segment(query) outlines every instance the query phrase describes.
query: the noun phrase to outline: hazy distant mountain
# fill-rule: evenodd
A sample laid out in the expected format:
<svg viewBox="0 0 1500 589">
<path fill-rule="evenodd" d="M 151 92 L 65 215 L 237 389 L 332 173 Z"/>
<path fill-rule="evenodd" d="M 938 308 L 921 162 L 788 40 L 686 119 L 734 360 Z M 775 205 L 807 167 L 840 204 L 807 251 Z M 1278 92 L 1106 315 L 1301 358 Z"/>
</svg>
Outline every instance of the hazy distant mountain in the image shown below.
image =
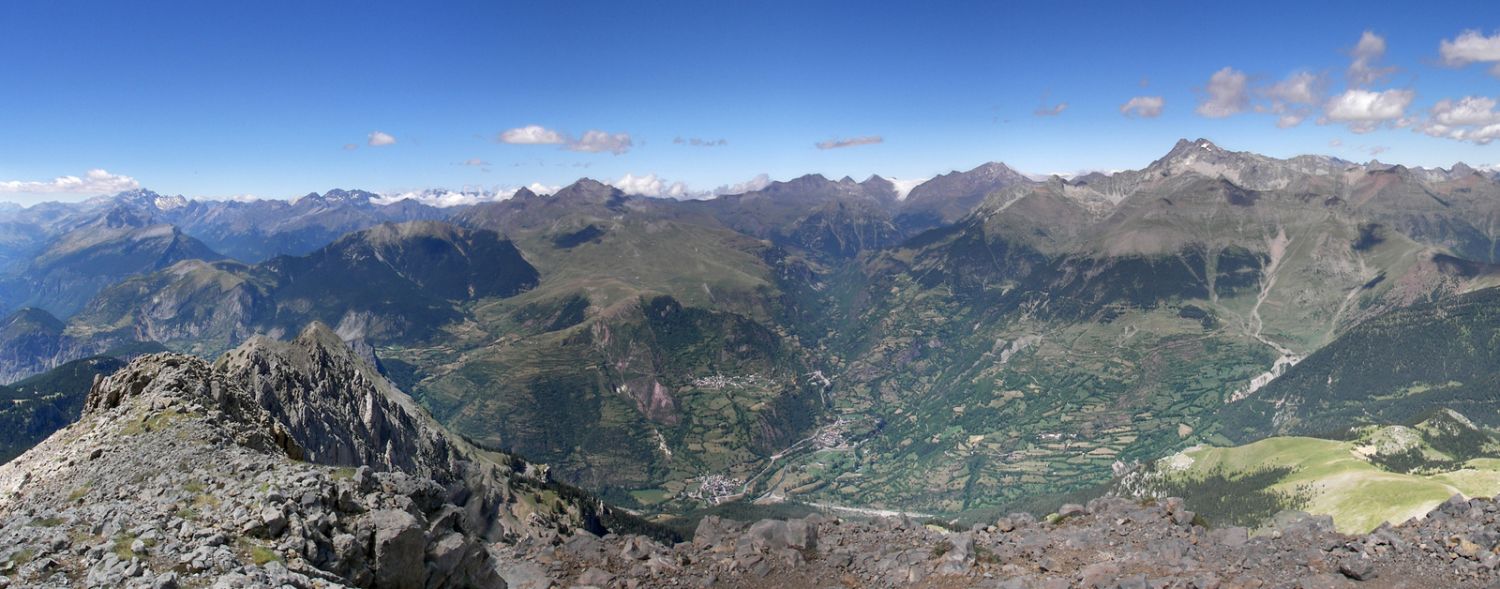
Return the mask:
<svg viewBox="0 0 1500 589">
<path fill-rule="evenodd" d="M 1223 409 L 1248 406 L 1307 358 L 1400 311 L 1499 284 L 1490 220 L 1500 199 L 1496 181 L 1465 166 L 1430 171 L 1311 155 L 1282 160 L 1186 139 L 1143 169 L 1032 181 L 997 163 L 932 179 L 901 200 L 891 182 L 810 175 L 740 194 L 693 202 L 635 196 L 587 178 L 547 196 L 521 190 L 514 197 L 452 210 L 451 222 L 372 226 L 334 239 L 303 255 L 281 256 L 256 264 L 188 259 L 105 288 L 62 328 L 40 329 L 58 342 L 160 341 L 180 351 L 214 354 L 259 333 L 282 337 L 317 319 L 379 357 L 382 368 L 445 423 L 472 439 L 546 460 L 558 475 L 636 507 L 673 511 L 700 508 L 705 487 L 839 504 L 887 505 L 949 514 L 1096 486 L 1112 477 L 1116 463 L 1150 460 L 1197 443 L 1224 443 L 1279 432 L 1272 417 Z M 281 224 L 281 233 L 223 232 L 261 243 L 297 234 L 297 214 L 312 217 L 309 235 L 395 213 L 356 191 L 332 191 L 285 204 L 198 215 L 198 227 L 227 228 L 261 213 Z M 170 217 L 185 227 L 195 204 L 143 194 L 92 205 L 94 218 L 147 226 Z M 22 357 L 11 364 L 39 371 L 56 361 Z M 426 205 L 396 203 L 406 216 L 431 214 Z M 37 357 L 68 359 L 68 354 L 32 344 Z M 41 228 L 71 224 L 63 214 Z"/>
<path fill-rule="evenodd" d="M 901 233 L 891 220 L 898 204 L 896 191 L 891 183 L 875 175 L 861 184 L 849 178 L 832 181 L 820 175 L 813 174 L 782 182 L 774 182 L 759 190 L 702 201 L 684 202 L 684 207 L 702 210 L 726 226 L 748 235 L 770 240 L 776 244 L 831 258 L 849 258 L 859 253 L 893 244 L 901 239 Z"/>
<path fill-rule="evenodd" d="M 185 261 L 160 272 L 134 277 L 100 293 L 73 320 L 69 330 L 80 338 L 116 341 L 158 341 L 178 349 L 208 354 L 228 349 L 255 334 L 285 335 L 314 320 L 329 323 L 348 339 L 371 338 L 381 342 L 421 340 L 462 317 L 455 307 L 460 301 L 478 297 L 509 296 L 535 285 L 538 275 L 509 242 L 490 231 L 469 231 L 434 221 L 383 225 L 350 234 L 306 256 L 280 256 L 258 265 L 224 262 Z"/>
<path fill-rule="evenodd" d="M 386 204 L 373 203 L 380 196 L 366 191 L 334 189 L 321 194 L 311 193 L 295 200 L 203 201 L 163 197 L 144 191 L 138 195 L 120 195 L 140 209 L 180 228 L 230 257 L 253 264 L 278 255 L 302 255 L 324 246 L 346 233 L 365 229 L 382 223 L 421 220 L 439 220 L 448 216 L 449 211 L 407 200 Z"/>
<path fill-rule="evenodd" d="M 915 232 L 951 223 L 972 212 L 991 192 L 1012 186 L 1032 182 L 1025 176 L 1000 162 L 990 162 L 965 172 L 956 171 L 937 176 L 913 188 L 906 198 L 896 219 L 896 223 L 907 231 Z"/>
<path fill-rule="evenodd" d="M 153 223 L 151 219 L 124 208 L 115 208 L 107 211 L 94 221 L 50 239 L 46 246 L 12 277 L 0 281 L 0 300 L 9 308 L 32 306 L 44 309 L 61 317 L 68 317 L 100 290 L 131 275 L 159 270 L 180 261 L 189 259 L 214 260 L 222 257 L 200 241 L 170 225 Z"/>
</svg>

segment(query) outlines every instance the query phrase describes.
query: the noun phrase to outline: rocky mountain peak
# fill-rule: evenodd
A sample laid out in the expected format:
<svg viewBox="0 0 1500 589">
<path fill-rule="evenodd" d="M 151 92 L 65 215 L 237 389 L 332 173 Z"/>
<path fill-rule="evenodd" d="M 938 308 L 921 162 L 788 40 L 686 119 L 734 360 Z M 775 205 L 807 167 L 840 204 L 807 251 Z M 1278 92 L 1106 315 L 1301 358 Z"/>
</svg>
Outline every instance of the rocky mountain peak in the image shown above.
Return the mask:
<svg viewBox="0 0 1500 589">
<path fill-rule="evenodd" d="M 613 514 L 581 491 L 549 482 L 545 470 L 499 453 L 483 453 L 446 433 L 325 325 L 312 324 L 290 342 L 258 337 L 213 362 L 171 352 L 141 356 L 110 376 L 95 378 L 81 419 L 0 469 L 0 563 L 6 563 L 0 586 L 208 586 L 505 587 L 501 565 L 485 545 L 586 530 L 602 535 Z M 53 523 L 32 526 L 37 517 Z"/>
<path fill-rule="evenodd" d="M 563 203 L 607 204 L 614 204 L 623 203 L 628 197 L 622 191 L 615 187 L 590 178 L 582 178 L 552 194 L 552 198 Z"/>
<path fill-rule="evenodd" d="M 1012 186 L 1029 183 L 1030 179 L 1001 162 L 988 162 L 967 171 L 954 171 L 939 175 L 913 188 L 902 202 L 902 211 L 897 223 L 913 230 L 920 230 L 953 222 L 972 211 L 991 193 Z"/>
<path fill-rule="evenodd" d="M 347 190 L 335 188 L 328 191 L 321 195 L 322 200 L 330 202 L 367 202 L 374 198 L 378 198 L 378 195 L 365 191 L 356 189 L 352 190 Z"/>
<path fill-rule="evenodd" d="M 148 189 L 141 188 L 119 193 L 107 199 L 116 206 L 127 206 L 148 209 L 155 211 L 169 211 L 182 208 L 189 204 L 189 199 L 181 195 L 162 195 Z"/>
<path fill-rule="evenodd" d="M 888 180 L 878 175 L 872 175 L 864 181 L 859 183 L 865 192 L 883 203 L 887 205 L 895 205 L 900 198 L 900 195 L 895 184 Z"/>
<path fill-rule="evenodd" d="M 1201 162 L 1210 165 L 1219 165 L 1235 163 L 1241 154 L 1225 150 L 1206 139 L 1200 138 L 1195 140 L 1180 139 L 1166 155 L 1152 163 L 1148 168 L 1162 168 L 1179 169 L 1196 165 Z"/>
</svg>

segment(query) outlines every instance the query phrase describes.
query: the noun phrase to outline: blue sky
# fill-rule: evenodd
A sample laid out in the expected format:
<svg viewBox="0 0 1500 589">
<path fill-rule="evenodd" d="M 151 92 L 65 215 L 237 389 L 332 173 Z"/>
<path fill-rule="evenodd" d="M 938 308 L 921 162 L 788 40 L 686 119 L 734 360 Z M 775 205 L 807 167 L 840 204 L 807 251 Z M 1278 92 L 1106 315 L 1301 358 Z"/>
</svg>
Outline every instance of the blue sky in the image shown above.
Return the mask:
<svg viewBox="0 0 1500 589">
<path fill-rule="evenodd" d="M 1373 5 L 1367 2 L 1225 3 L 1007 3 L 923 2 L 905 6 L 823 2 L 159 2 L 125 3 L 18 0 L 0 5 L 0 200 L 69 200 L 136 184 L 162 192 L 211 197 L 242 195 L 282 198 L 339 186 L 390 192 L 416 189 L 565 184 L 583 175 L 659 192 L 711 190 L 762 175 L 779 180 L 807 173 L 916 179 L 997 159 L 1031 173 L 1139 167 L 1166 152 L 1177 138 L 1207 137 L 1228 148 L 1284 156 L 1314 153 L 1428 166 L 1500 164 L 1497 143 L 1480 144 L 1500 130 L 1500 12 L 1486 2 Z M 1121 107 L 1136 96 L 1161 108 L 1122 114 Z"/>
</svg>

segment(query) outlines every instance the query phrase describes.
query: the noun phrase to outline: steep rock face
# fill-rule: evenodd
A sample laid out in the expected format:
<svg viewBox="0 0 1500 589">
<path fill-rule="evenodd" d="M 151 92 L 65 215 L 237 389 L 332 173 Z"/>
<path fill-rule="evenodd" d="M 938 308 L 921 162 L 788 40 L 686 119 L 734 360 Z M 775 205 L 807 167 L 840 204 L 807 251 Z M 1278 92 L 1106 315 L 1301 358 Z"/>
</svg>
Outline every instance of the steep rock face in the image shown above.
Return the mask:
<svg viewBox="0 0 1500 589">
<path fill-rule="evenodd" d="M 508 531 L 504 513 L 508 473 L 478 459 L 478 450 L 448 437 L 434 421 L 322 324 L 314 324 L 292 342 L 281 342 L 259 337 L 220 358 L 214 370 L 244 388 L 296 444 L 292 456 L 315 463 L 342 466 L 367 466 L 380 470 L 400 471 L 441 484 L 450 500 L 466 510 L 472 521 L 496 522 L 481 529 L 491 537 L 503 537 Z"/>
</svg>

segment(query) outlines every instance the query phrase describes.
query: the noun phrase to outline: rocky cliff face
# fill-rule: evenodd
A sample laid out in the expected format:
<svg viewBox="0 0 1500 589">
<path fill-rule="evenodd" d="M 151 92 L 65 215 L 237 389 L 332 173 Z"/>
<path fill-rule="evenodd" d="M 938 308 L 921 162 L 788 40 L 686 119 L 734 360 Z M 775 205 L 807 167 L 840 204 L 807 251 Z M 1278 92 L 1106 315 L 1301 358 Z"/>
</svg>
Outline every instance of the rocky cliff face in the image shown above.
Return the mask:
<svg viewBox="0 0 1500 589">
<path fill-rule="evenodd" d="M 0 470 L 0 586 L 232 586 L 504 587 L 489 542 L 549 537 L 576 529 L 602 530 L 598 504 L 546 482 L 544 471 L 508 456 L 481 452 L 450 438 L 322 325 L 314 325 L 293 342 L 251 341 L 212 364 L 186 355 L 157 354 L 141 357 L 119 372 L 95 381 L 81 419 Z"/>
</svg>

